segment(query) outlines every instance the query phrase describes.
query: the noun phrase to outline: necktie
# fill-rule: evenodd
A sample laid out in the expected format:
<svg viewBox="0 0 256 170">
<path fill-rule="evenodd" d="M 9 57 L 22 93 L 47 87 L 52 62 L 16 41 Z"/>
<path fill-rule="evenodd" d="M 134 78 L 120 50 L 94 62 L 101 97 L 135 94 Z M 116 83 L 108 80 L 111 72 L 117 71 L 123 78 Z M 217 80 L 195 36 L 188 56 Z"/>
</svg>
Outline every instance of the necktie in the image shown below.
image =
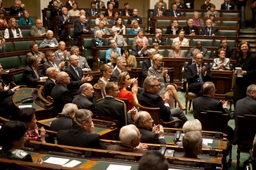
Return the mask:
<svg viewBox="0 0 256 170">
<path fill-rule="evenodd" d="M 226 3 L 226 10 L 229 10 L 229 5 L 230 4 Z"/>
<path fill-rule="evenodd" d="M 77 68 L 75 68 L 75 71 L 79 78 L 79 73 Z"/>
<path fill-rule="evenodd" d="M 41 35 L 42 33 L 41 29 L 38 29 L 38 34 Z"/>
<path fill-rule="evenodd" d="M 208 35 L 211 35 L 211 29 L 212 28 L 208 27 Z"/>
<path fill-rule="evenodd" d="M 202 76 L 202 73 L 200 73 L 199 76 L 199 81 L 200 83 L 204 83 Z M 200 70 L 200 66 L 198 64 L 197 68 L 198 66 L 198 72 Z"/>
<path fill-rule="evenodd" d="M 39 77 L 39 75 L 36 69 L 33 68 L 35 74 L 38 79 Z"/>
</svg>

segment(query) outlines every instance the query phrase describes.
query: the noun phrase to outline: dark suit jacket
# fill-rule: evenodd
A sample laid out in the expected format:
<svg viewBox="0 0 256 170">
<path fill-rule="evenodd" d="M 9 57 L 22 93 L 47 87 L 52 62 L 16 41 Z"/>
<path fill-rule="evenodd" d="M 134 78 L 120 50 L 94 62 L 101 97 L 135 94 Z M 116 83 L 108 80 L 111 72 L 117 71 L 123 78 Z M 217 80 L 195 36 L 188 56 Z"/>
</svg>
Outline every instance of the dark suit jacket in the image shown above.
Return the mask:
<svg viewBox="0 0 256 170">
<path fill-rule="evenodd" d="M 73 128 L 66 130 L 62 130 L 58 131 L 57 135 L 58 143 L 59 144 L 74 146 L 89 148 L 95 148 L 102 149 L 106 149 L 106 147 L 100 140 L 100 136 L 97 134 L 92 134 L 88 132 L 84 131 L 85 130 L 80 127 L 73 127 Z"/>
<path fill-rule="evenodd" d="M 99 116 L 103 116 L 110 117 L 113 119 L 118 120 L 118 123 L 119 127 L 126 125 L 126 121 L 127 117 L 125 117 L 127 112 L 126 106 L 124 102 L 120 100 L 116 99 L 112 97 L 106 96 L 107 97 L 98 100 L 96 104 L 97 112 Z"/>
<path fill-rule="evenodd" d="M 166 42 L 166 38 L 162 36 L 160 40 L 161 41 L 157 41 L 156 37 L 153 37 L 152 40 L 153 43 L 158 43 L 160 45 L 167 45 Z"/>
<path fill-rule="evenodd" d="M 51 96 L 51 92 L 54 86 L 56 85 L 55 82 L 54 82 L 49 78 L 48 78 L 45 83 L 44 86 L 43 90 L 45 98 L 48 96 Z"/>
<path fill-rule="evenodd" d="M 186 35 L 188 35 L 192 33 L 192 30 L 194 30 L 194 33 L 197 35 L 199 35 L 199 31 L 198 27 L 194 26 L 191 28 L 188 26 L 186 26 L 182 29 L 184 29 Z"/>
<path fill-rule="evenodd" d="M 119 72 L 117 69 L 113 69 L 115 70 L 113 71 L 111 77 L 109 81 L 112 82 L 117 82 L 117 79 L 120 73 Z"/>
<path fill-rule="evenodd" d="M 229 6 L 229 10 L 234 10 L 235 9 L 235 5 L 233 3 L 229 3 L 230 7 Z M 226 3 L 222 3 L 224 4 L 221 4 L 221 10 L 226 10 Z"/>
<path fill-rule="evenodd" d="M 189 84 L 189 86 L 194 83 L 199 81 L 198 78 L 199 80 L 199 75 L 197 75 L 197 71 L 198 73 L 196 66 L 197 68 L 196 64 L 191 64 L 193 65 L 190 65 L 186 68 L 188 68 L 187 71 L 187 80 Z M 212 76 L 210 69 L 211 68 L 207 65 L 202 64 L 204 65 L 201 66 L 206 66 L 206 71 L 207 71 L 206 75 L 203 75 L 202 77 L 204 82 L 209 81 L 211 80 Z"/>
<path fill-rule="evenodd" d="M 236 59 L 235 56 L 235 55 L 232 49 L 228 46 L 227 47 L 225 51 L 226 53 L 226 58 L 235 59 Z M 218 50 L 222 48 L 223 47 L 218 47 L 220 48 L 217 48 L 214 54 L 214 57 L 217 58 L 218 58 Z"/>
<path fill-rule="evenodd" d="M 214 34 L 214 35 L 218 35 L 218 29 L 214 27 L 211 27 L 211 35 Z M 204 35 L 208 35 L 209 33 L 208 34 L 208 29 L 209 28 L 205 27 L 203 29 L 202 27 L 201 34 Z"/>
<path fill-rule="evenodd" d="M 207 110 L 220 111 L 225 114 L 230 114 L 229 110 L 227 108 L 223 108 L 222 105 L 222 103 L 220 101 L 213 98 L 209 96 L 199 96 L 201 97 L 197 97 L 193 102 L 193 114 L 195 119 L 199 119 L 201 114 L 201 112 L 206 112 Z"/>
<path fill-rule="evenodd" d="M 153 15 L 153 16 L 157 16 L 158 14 L 158 8 L 154 8 Z M 165 11 L 166 11 L 163 7 L 161 10 L 162 12 L 163 17 L 165 15 Z"/>
<path fill-rule="evenodd" d="M 171 8 L 167 13 L 168 13 L 168 16 L 174 16 L 174 12 Z M 180 11 L 178 9 L 176 12 L 176 16 L 179 17 L 183 16 L 182 15 Z"/>
<path fill-rule="evenodd" d="M 183 3 L 179 3 L 179 5 L 177 4 L 175 3 L 177 2 L 174 2 L 170 5 L 173 6 L 173 4 L 176 4 L 178 8 L 179 9 L 185 9 L 185 5 Z"/>
<path fill-rule="evenodd" d="M 153 143 L 162 144 L 166 144 L 166 142 L 164 138 L 159 139 L 157 134 L 150 131 L 142 127 L 138 127 L 139 130 L 142 135 L 141 138 L 141 142 L 144 143 Z"/>
<path fill-rule="evenodd" d="M 126 13 L 124 8 L 121 12 L 121 16 L 126 16 Z M 133 10 L 131 9 L 128 10 L 129 16 L 132 16 Z"/>
<path fill-rule="evenodd" d="M 160 115 L 162 119 L 162 120 L 167 122 L 173 120 L 172 116 L 171 118 L 171 113 L 170 108 L 164 105 L 164 101 L 163 100 L 158 94 L 154 94 L 146 91 L 144 91 L 140 93 L 138 97 L 138 100 L 141 105 L 148 107 L 160 107 Z"/>
<path fill-rule="evenodd" d="M 48 60 L 44 62 L 43 65 L 44 74 L 46 75 L 46 72 L 47 68 L 52 67 L 54 67 Z M 59 66 L 55 63 L 57 66 L 57 67 Z"/>
<path fill-rule="evenodd" d="M 138 16 L 132 16 L 128 18 L 127 24 L 131 24 L 131 23 L 133 20 L 137 20 L 139 24 L 142 24 L 142 18 Z"/>
<path fill-rule="evenodd" d="M 90 99 L 89 99 L 84 95 L 80 94 L 76 96 L 75 97 L 72 102 L 73 103 L 77 105 L 78 107 L 78 109 L 87 109 L 91 111 L 92 111 L 93 115 L 96 116 L 97 114 L 96 107 L 95 109 L 96 101 L 95 97 L 93 97 Z"/>
<path fill-rule="evenodd" d="M 27 65 L 24 70 L 23 75 L 23 79 L 25 84 L 29 87 L 37 87 L 37 81 L 40 79 L 38 78 L 37 77 L 34 71 L 31 66 Z M 39 68 L 36 68 L 37 72 L 39 77 L 42 77 L 42 75 L 39 70 Z"/>
<path fill-rule="evenodd" d="M 86 16 L 93 16 L 91 11 L 91 8 L 90 8 L 86 10 Z M 100 12 L 99 9 L 95 9 L 95 15 L 94 16 L 97 16 L 99 13 Z"/>
<path fill-rule="evenodd" d="M 142 73 L 144 80 L 147 76 L 147 72 L 148 70 L 151 66 L 151 60 L 149 59 L 147 59 L 143 61 L 142 66 Z"/>
<path fill-rule="evenodd" d="M 145 52 L 140 54 L 142 55 L 139 55 L 138 52 L 142 49 L 140 48 L 136 45 L 132 47 L 132 50 L 131 55 L 133 55 L 137 57 L 143 56 L 147 56 L 147 50 L 143 51 Z"/>
<path fill-rule="evenodd" d="M 60 15 L 58 18 L 58 25 L 59 31 L 59 35 L 62 39 L 63 37 L 64 39 L 65 29 L 64 30 L 65 26 L 68 26 L 66 25 L 72 24 L 72 18 L 70 15 L 69 17 L 64 23 L 64 19 L 63 15 Z"/>
<path fill-rule="evenodd" d="M 4 102 L 6 98 L 11 97 L 14 93 L 15 92 L 10 89 L 6 91 L 0 91 L 0 103 Z M 0 76 L 0 85 L 1 83 L 3 88 L 5 85 L 6 85 L 2 79 L 1 78 Z M 10 100 L 11 102 L 11 99 Z"/>
<path fill-rule="evenodd" d="M 71 67 L 73 66 L 68 66 L 65 70 L 65 72 L 67 72 L 70 78 L 70 84 L 67 86 L 70 91 L 74 96 L 78 94 L 80 86 L 84 83 L 81 80 L 83 76 L 83 72 L 81 68 L 79 67 L 77 67 L 79 75 L 79 77 L 73 68 Z"/>
<path fill-rule="evenodd" d="M 172 26 L 170 25 L 171 26 L 167 26 L 167 29 L 165 34 L 173 34 Z M 180 33 L 181 27 L 177 27 L 179 28 L 176 30 L 176 35 L 178 35 L 179 31 Z"/>
<path fill-rule="evenodd" d="M 54 100 L 54 104 L 57 112 L 60 113 L 62 110 L 65 104 L 70 103 L 72 103 L 73 97 L 72 93 L 69 91 L 65 85 L 58 83 L 58 84 L 54 86 L 51 93 L 51 98 L 52 96 Z"/>
<path fill-rule="evenodd" d="M 77 44 L 78 43 L 77 36 L 81 36 L 83 34 L 91 34 L 93 33 L 90 28 L 90 26 L 91 25 L 87 24 L 87 22 L 84 24 L 83 24 L 80 22 L 76 22 L 74 26 L 74 34 L 75 42 L 73 43 Z M 84 32 L 83 31 L 83 25 L 84 25 L 84 28 L 88 30 L 90 31 L 86 33 Z"/>
<path fill-rule="evenodd" d="M 53 121 L 52 122 L 50 126 L 50 129 L 54 131 L 64 130 L 71 129 L 72 127 L 72 119 L 69 117 L 60 117 L 55 120 Z"/>
</svg>

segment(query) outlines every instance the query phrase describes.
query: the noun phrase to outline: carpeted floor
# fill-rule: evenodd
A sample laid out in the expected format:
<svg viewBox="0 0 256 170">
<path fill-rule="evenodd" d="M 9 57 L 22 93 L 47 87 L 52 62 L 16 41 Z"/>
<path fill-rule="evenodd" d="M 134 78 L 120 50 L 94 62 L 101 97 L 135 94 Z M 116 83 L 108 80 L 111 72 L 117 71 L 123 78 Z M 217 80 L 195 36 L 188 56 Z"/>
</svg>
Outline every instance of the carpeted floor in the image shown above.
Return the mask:
<svg viewBox="0 0 256 170">
<path fill-rule="evenodd" d="M 232 161 L 233 159 L 231 167 L 230 166 L 229 170 L 235 170 L 236 168 L 236 164 L 237 160 L 236 162 L 237 150 L 237 146 L 235 145 L 233 145 L 232 154 Z M 247 153 L 241 153 L 240 156 L 240 167 L 242 167 L 243 163 L 247 158 L 248 160 L 249 154 Z M 193 114 L 193 108 L 191 108 L 188 112 L 186 116 L 190 120 L 194 119 Z M 185 104 L 185 102 L 184 93 L 182 92 L 178 92 L 179 97 L 181 101 Z M 235 123 L 233 118 L 232 120 L 230 120 L 228 124 L 230 124 L 228 125 L 234 129 L 235 127 Z"/>
</svg>

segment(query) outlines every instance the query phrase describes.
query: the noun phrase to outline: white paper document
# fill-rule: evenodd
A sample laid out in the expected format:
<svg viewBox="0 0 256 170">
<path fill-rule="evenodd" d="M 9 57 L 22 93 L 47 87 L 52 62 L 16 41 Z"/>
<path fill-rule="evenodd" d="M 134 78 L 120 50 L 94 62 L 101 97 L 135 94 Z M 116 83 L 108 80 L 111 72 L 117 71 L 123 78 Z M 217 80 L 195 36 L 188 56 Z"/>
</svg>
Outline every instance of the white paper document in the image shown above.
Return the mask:
<svg viewBox="0 0 256 170">
<path fill-rule="evenodd" d="M 71 161 L 66 164 L 62 166 L 66 167 L 70 167 L 71 168 L 76 166 L 82 162 L 75 160 L 73 160 Z"/>
<path fill-rule="evenodd" d="M 70 159 L 60 158 L 55 157 L 52 157 L 48 158 L 48 159 L 44 161 L 46 163 L 58 165 L 63 165 L 67 163 Z"/>
<path fill-rule="evenodd" d="M 203 143 L 207 145 L 208 145 L 209 142 L 210 144 L 213 143 L 213 139 L 203 139 Z"/>
<path fill-rule="evenodd" d="M 131 166 L 119 165 L 110 164 L 106 170 L 130 170 L 131 168 Z"/>
<path fill-rule="evenodd" d="M 32 108 L 32 105 L 19 105 L 19 108 Z"/>
</svg>

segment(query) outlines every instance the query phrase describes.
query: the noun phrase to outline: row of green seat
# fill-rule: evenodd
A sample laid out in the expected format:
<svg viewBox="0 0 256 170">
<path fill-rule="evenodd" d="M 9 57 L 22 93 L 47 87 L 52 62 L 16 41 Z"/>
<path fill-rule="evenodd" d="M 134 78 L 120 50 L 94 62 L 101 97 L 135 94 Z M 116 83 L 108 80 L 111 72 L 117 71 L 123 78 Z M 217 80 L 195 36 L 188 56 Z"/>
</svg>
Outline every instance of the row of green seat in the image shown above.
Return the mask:
<svg viewBox="0 0 256 170">
<path fill-rule="evenodd" d="M 30 37 L 31 36 L 30 31 L 30 29 L 20 29 L 22 33 L 22 36 L 25 37 Z M 0 29 L 0 33 L 1 31 L 3 36 L 4 36 L 4 32 L 5 30 L 4 29 Z"/>
<path fill-rule="evenodd" d="M 233 20 L 235 21 L 229 20 L 231 21 L 226 21 L 222 20 L 224 21 L 219 21 L 219 25 L 217 26 L 234 27 L 238 27 L 240 23 L 238 20 Z M 156 25 L 157 27 L 162 26 L 167 26 L 171 25 L 171 20 L 157 19 L 156 21 Z M 180 26 L 187 26 L 187 22 L 188 20 L 181 19 L 177 19 L 179 27 Z"/>
<path fill-rule="evenodd" d="M 6 44 L 6 52 L 18 51 L 25 50 L 30 50 L 30 48 L 29 47 L 32 42 L 36 42 L 38 45 L 39 46 L 43 40 L 43 39 L 41 40 L 31 40 L 15 41 L 7 41 Z"/>
</svg>

